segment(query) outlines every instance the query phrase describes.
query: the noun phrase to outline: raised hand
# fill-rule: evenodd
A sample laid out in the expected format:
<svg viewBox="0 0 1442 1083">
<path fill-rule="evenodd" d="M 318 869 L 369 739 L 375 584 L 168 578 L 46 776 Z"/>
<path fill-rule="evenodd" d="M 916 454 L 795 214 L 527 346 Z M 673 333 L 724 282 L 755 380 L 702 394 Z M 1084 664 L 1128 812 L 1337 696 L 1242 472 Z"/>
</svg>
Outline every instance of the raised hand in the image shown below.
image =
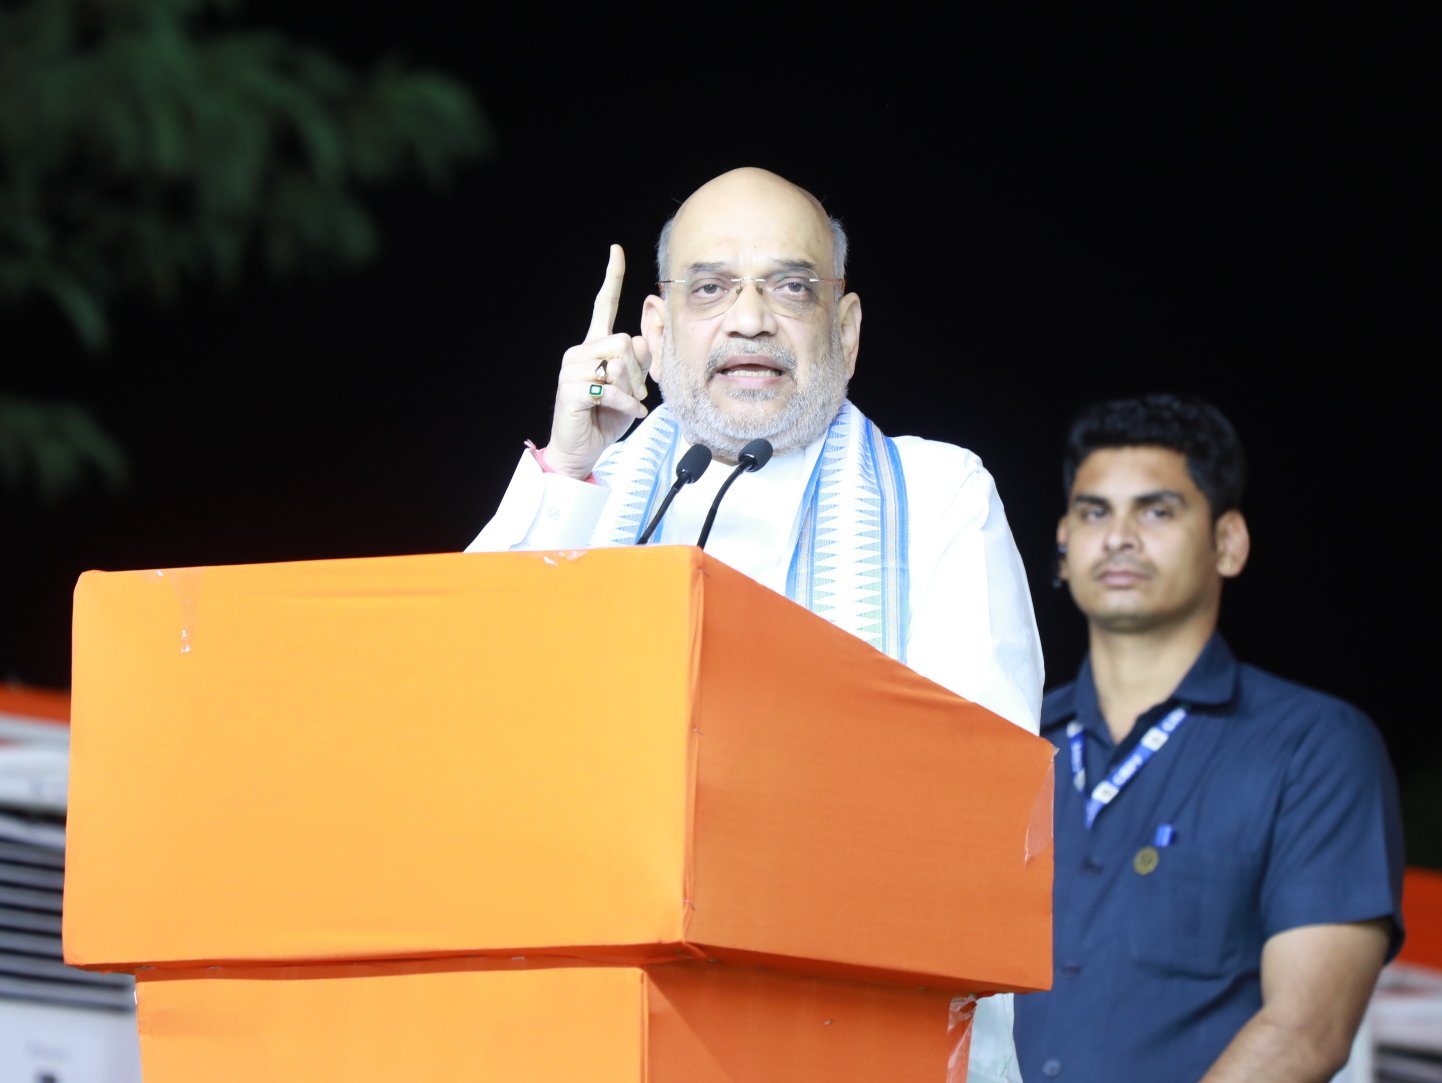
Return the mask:
<svg viewBox="0 0 1442 1083">
<path fill-rule="evenodd" d="M 647 396 L 646 379 L 651 357 L 643 337 L 613 332 L 625 270 L 623 249 L 613 243 L 603 284 L 595 299 L 590 325 L 583 342 L 565 351 L 559 375 L 550 439 L 544 451 L 547 464 L 554 470 L 580 479 L 588 476 L 603 451 L 624 433 L 634 419 L 646 416 L 648 411 L 641 401 Z"/>
</svg>

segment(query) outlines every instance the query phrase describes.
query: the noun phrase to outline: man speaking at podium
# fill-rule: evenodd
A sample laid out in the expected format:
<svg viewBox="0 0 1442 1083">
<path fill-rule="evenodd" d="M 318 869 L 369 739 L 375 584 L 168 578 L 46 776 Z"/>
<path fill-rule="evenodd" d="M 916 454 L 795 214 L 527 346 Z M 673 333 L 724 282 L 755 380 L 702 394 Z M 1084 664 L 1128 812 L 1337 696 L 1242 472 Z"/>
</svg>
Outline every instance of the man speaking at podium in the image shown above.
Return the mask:
<svg viewBox="0 0 1442 1083">
<path fill-rule="evenodd" d="M 845 290 L 846 234 L 813 195 L 767 170 L 740 167 L 710 180 L 687 198 L 662 231 L 657 245 L 658 291 L 644 299 L 639 337 L 613 330 L 625 270 L 623 250 L 614 245 L 585 340 L 563 354 L 550 437 L 543 449 L 529 442 L 495 515 L 466 551 L 701 543 L 712 556 L 817 613 L 946 688 L 1036 733 L 1043 680 L 1042 655 L 1025 572 L 992 478 L 975 454 L 959 446 L 915 437 L 888 438 L 845 397 L 859 351 L 861 299 Z M 1010 995 L 981 999 L 972 1026 L 969 1083 L 1018 1082 Z M 649 373 L 665 401 L 651 412 L 643 404 Z"/>
</svg>

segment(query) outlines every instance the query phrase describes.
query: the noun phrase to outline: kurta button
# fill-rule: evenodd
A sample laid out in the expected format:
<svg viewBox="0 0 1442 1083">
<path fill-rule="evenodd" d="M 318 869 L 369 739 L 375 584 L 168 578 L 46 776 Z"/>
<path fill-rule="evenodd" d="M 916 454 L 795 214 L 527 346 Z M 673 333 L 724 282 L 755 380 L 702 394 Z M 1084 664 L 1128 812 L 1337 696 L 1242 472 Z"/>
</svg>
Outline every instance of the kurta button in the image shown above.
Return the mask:
<svg viewBox="0 0 1442 1083">
<path fill-rule="evenodd" d="M 1079 975 L 1081 971 L 1081 967 L 1074 963 L 1069 963 L 1064 965 L 1061 969 L 1063 976 L 1068 977 L 1075 977 Z"/>
<path fill-rule="evenodd" d="M 1094 859 L 1088 858 L 1083 864 L 1082 868 L 1084 873 L 1091 875 L 1098 875 L 1102 870 L 1101 864 Z"/>
<path fill-rule="evenodd" d="M 1061 1064 L 1059 1060 L 1053 1058 L 1043 1062 L 1042 1069 L 1043 1074 L 1049 1077 L 1055 1077 L 1059 1075 L 1061 1071 Z"/>
</svg>

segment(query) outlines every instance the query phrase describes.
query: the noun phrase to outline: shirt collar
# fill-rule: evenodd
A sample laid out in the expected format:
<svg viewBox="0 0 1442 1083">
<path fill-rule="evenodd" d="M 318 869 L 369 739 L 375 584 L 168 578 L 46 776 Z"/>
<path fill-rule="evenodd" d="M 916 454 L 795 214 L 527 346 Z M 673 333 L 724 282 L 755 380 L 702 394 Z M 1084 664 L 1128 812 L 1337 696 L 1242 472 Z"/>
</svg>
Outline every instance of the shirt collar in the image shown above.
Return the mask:
<svg viewBox="0 0 1442 1083">
<path fill-rule="evenodd" d="M 1223 706 L 1235 697 L 1239 673 L 1238 662 L 1219 633 L 1214 632 L 1200 654 L 1166 703 L 1180 702 L 1192 706 Z M 1040 729 L 1046 732 L 1076 718 L 1086 726 L 1100 725 L 1098 701 L 1089 653 L 1083 660 L 1074 681 L 1045 698 L 1040 716 Z"/>
</svg>

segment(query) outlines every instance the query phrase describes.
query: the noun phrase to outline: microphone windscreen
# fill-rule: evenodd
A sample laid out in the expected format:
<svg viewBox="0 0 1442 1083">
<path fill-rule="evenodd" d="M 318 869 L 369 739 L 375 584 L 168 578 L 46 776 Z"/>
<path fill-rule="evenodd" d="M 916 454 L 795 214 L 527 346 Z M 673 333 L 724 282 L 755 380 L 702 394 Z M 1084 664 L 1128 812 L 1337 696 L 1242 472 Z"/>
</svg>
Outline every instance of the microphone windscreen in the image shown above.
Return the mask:
<svg viewBox="0 0 1442 1083">
<path fill-rule="evenodd" d="M 696 444 L 691 447 L 682 457 L 676 468 L 677 479 L 688 484 L 697 480 L 705 471 L 712 460 L 712 451 L 704 445 Z"/>
<path fill-rule="evenodd" d="M 773 454 L 773 448 L 770 442 L 763 438 L 756 438 L 746 444 L 742 449 L 738 457 L 738 462 L 746 464 L 748 471 L 756 471 L 765 466 Z"/>
</svg>

